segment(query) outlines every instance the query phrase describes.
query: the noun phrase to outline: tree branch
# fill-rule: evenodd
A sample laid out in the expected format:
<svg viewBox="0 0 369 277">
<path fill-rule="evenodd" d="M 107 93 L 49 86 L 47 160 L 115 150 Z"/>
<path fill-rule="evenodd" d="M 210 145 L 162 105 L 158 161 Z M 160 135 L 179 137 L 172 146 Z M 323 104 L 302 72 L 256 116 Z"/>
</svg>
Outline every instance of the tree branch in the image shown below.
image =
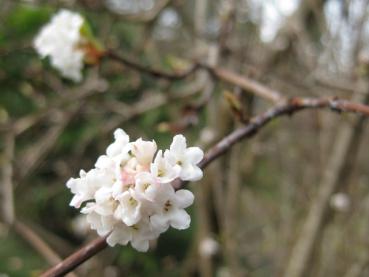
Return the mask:
<svg viewBox="0 0 369 277">
<path fill-rule="evenodd" d="M 110 50 L 110 51 L 105 52 L 104 57 L 109 58 L 124 65 L 142 73 L 150 75 L 153 77 L 165 79 L 172 81 L 176 81 L 184 79 L 188 77 L 200 69 L 206 70 L 218 79 L 241 88 L 246 91 L 272 102 L 277 103 L 285 99 L 281 94 L 281 93 L 266 86 L 258 82 L 228 70 L 221 67 L 213 66 L 205 63 L 195 62 L 187 70 L 180 72 L 173 72 L 171 73 L 151 68 L 141 64 L 137 63 Z"/>
<path fill-rule="evenodd" d="M 107 247 L 106 236 L 100 237 L 94 240 L 71 255 L 64 260 L 59 263 L 42 274 L 40 277 L 52 277 L 63 276 L 71 271 L 81 264 L 101 251 Z"/>
<path fill-rule="evenodd" d="M 237 129 L 221 140 L 207 151 L 203 160 L 200 162 L 199 167 L 203 169 L 207 167 L 210 163 L 225 153 L 235 144 L 243 139 L 251 137 L 257 133 L 261 128 L 274 119 L 280 116 L 287 115 L 291 115 L 299 111 L 306 109 L 318 109 L 327 108 L 337 112 L 347 112 L 358 113 L 369 117 L 369 106 L 336 98 L 292 98 L 284 103 L 276 105 L 265 112 L 251 119 L 249 123 L 244 126 Z M 88 259 L 107 247 L 106 236 L 95 240 L 85 246 L 55 266 L 51 268 L 40 277 L 48 277 L 61 276 L 69 272 Z M 173 184 L 177 188 L 183 186 L 186 182 L 178 181 Z"/>
<path fill-rule="evenodd" d="M 124 65 L 133 69 L 134 70 L 150 75 L 153 77 L 165 79 L 173 81 L 180 80 L 184 79 L 189 76 L 196 71 L 199 67 L 199 65 L 195 64 L 191 66 L 188 70 L 181 72 L 173 72 L 171 73 L 151 68 L 141 64 L 137 63 L 130 59 L 126 57 L 119 55 L 113 51 L 106 51 L 104 55 L 105 58 L 109 58 Z"/>
<path fill-rule="evenodd" d="M 203 64 L 199 65 L 212 73 L 216 77 L 221 80 L 225 82 L 239 87 L 248 92 L 272 102 L 277 103 L 283 100 L 285 98 L 279 92 L 268 87 L 256 81 L 250 79 L 246 77 L 220 67 L 213 67 Z"/>
<path fill-rule="evenodd" d="M 268 123 L 273 119 L 283 115 L 291 115 L 296 112 L 306 109 L 314 109 L 329 108 L 333 111 L 340 112 L 346 112 L 359 113 L 366 116 L 369 116 L 369 106 L 336 98 L 292 98 L 285 103 L 274 106 L 265 112 L 251 119 L 248 124 L 234 131 L 211 148 L 207 152 L 204 158 L 200 163 L 200 168 L 205 168 L 207 165 L 230 149 L 234 144 L 243 139 L 255 135 L 259 129 Z"/>
</svg>

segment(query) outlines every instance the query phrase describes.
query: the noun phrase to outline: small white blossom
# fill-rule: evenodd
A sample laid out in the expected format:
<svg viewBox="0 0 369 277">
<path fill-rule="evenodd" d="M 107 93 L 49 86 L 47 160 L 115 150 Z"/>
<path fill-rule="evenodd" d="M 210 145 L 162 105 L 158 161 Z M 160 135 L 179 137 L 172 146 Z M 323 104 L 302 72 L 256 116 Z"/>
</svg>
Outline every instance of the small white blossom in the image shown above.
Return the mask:
<svg viewBox="0 0 369 277">
<path fill-rule="evenodd" d="M 186 229 L 189 227 L 191 219 L 188 213 L 184 209 L 191 205 L 194 199 L 194 195 L 190 191 L 186 190 L 179 190 L 175 192 L 173 187 L 169 184 L 163 184 L 163 186 L 166 186 L 165 193 L 162 194 L 158 200 L 157 211 L 150 219 L 153 226 L 158 229 L 165 231 L 171 226 L 176 229 Z"/>
<path fill-rule="evenodd" d="M 118 205 L 119 204 L 117 200 L 113 198 L 112 193 L 112 188 L 110 187 L 101 187 L 95 194 L 95 206 L 94 208 L 95 212 L 103 216 L 105 216 L 114 215 L 116 209 Z"/>
<path fill-rule="evenodd" d="M 86 218 L 92 229 L 97 231 L 98 235 L 103 236 L 104 236 L 110 233 L 113 229 L 116 223 L 116 221 L 113 216 L 103 216 L 96 212 L 95 209 L 96 205 L 92 203 L 87 203 L 85 207 L 81 210 L 81 213 L 86 214 L 87 214 Z"/>
<path fill-rule="evenodd" d="M 146 172 L 143 172 L 136 175 L 136 179 L 135 188 L 137 196 L 142 199 L 146 199 L 150 201 L 154 201 L 156 196 L 161 192 L 162 186 L 150 173 Z"/>
<path fill-rule="evenodd" d="M 115 141 L 111 144 L 108 147 L 106 151 L 106 152 L 109 157 L 113 157 L 118 155 L 122 153 L 122 151 L 127 149 L 128 148 L 124 148 L 128 145 L 129 141 L 129 136 L 120 128 L 116 130 L 115 129 L 114 136 Z"/>
<path fill-rule="evenodd" d="M 155 141 L 145 141 L 141 139 L 129 143 L 129 137 L 123 130 L 117 129 L 114 133 L 114 142 L 108 146 L 106 154 L 99 157 L 95 164 L 95 168 L 87 172 L 81 171 L 80 178 L 70 179 L 67 184 L 74 196 L 71 202 L 72 206 L 79 208 L 83 202 L 87 202 L 80 212 L 86 215 L 86 219 L 91 228 L 101 236 L 107 236 L 107 243 L 112 246 L 118 244 L 125 245 L 130 244 L 139 251 L 147 251 L 149 247 L 149 241 L 155 239 L 171 226 L 177 229 L 185 229 L 189 227 L 191 220 L 190 216 L 184 209 L 193 204 L 194 196 L 190 191 L 184 189 L 175 191 L 171 183 L 177 178 L 184 180 L 196 180 L 203 175 L 197 172 L 202 170 L 196 167 L 203 155 L 201 149 L 194 147 L 187 148 L 185 138 L 181 136 L 176 136 L 169 150 L 165 150 L 164 155 L 162 149 L 155 154 L 157 147 Z"/>
<path fill-rule="evenodd" d="M 183 135 L 176 135 L 173 139 L 172 143 L 170 146 L 170 150 L 165 152 L 166 159 L 174 159 L 176 164 L 180 167 L 180 173 L 179 177 L 183 180 L 192 181 L 196 181 L 201 179 L 203 175 L 202 171 L 197 165 L 203 158 L 203 152 L 200 148 L 196 147 L 191 147 L 187 148 L 186 139 Z"/>
<path fill-rule="evenodd" d="M 88 172 L 81 170 L 80 173 L 80 178 L 75 178 L 77 179 L 72 178 L 67 182 L 67 186 L 75 196 L 73 198 L 70 205 L 76 207 L 74 208 L 79 208 L 82 202 L 93 199 L 96 191 L 106 184 L 108 186 L 112 184 L 112 179 L 106 171 L 100 171 L 96 169 L 93 169 Z"/>
<path fill-rule="evenodd" d="M 180 167 L 176 164 L 174 159 L 172 158 L 174 157 L 168 156 L 164 157 L 162 151 L 163 150 L 159 150 L 156 156 L 154 161 L 151 165 L 151 172 L 159 181 L 163 183 L 167 183 L 171 182 L 178 177 L 179 177 Z"/>
<path fill-rule="evenodd" d="M 85 54 L 81 47 L 84 42 L 84 38 L 82 37 L 80 32 L 84 22 L 84 18 L 77 13 L 66 10 L 62 10 L 55 14 L 49 23 L 45 26 L 42 29 L 35 39 L 34 42 L 34 46 L 38 53 L 42 58 L 49 56 L 52 66 L 59 70 L 63 76 L 77 82 L 81 80 L 82 76 L 81 72 L 83 67 Z"/>
<path fill-rule="evenodd" d="M 141 218 L 141 210 L 142 202 L 137 199 L 132 190 L 129 190 L 116 197 L 120 204 L 118 207 L 119 211 L 117 217 L 123 221 L 126 225 L 131 226 L 137 223 Z"/>
<path fill-rule="evenodd" d="M 157 145 L 156 145 L 155 141 L 143 141 L 141 138 L 132 144 L 132 153 L 136 158 L 138 162 L 142 165 L 150 165 L 151 162 L 157 149 Z"/>
<path fill-rule="evenodd" d="M 123 223 L 119 223 L 107 239 L 107 243 L 111 246 L 115 246 L 117 244 L 125 245 L 129 242 L 131 242 L 132 247 L 139 251 L 144 252 L 148 251 L 149 245 L 149 241 L 158 237 L 159 233 L 152 229 L 150 223 L 146 220 L 142 220 L 137 224 L 131 225 L 133 226 L 128 226 Z"/>
</svg>

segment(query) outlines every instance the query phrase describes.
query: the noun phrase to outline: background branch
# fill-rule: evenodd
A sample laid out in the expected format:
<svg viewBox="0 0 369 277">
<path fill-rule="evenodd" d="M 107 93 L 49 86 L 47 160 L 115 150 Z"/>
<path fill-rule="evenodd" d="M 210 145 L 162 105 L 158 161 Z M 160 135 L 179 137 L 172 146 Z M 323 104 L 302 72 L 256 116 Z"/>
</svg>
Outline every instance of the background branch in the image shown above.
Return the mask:
<svg viewBox="0 0 369 277">
<path fill-rule="evenodd" d="M 8 131 L 4 136 L 3 154 L 1 172 L 2 170 L 1 191 L 1 203 L 2 215 L 4 222 L 10 225 L 13 223 L 15 218 L 13 184 L 13 170 L 14 148 L 15 140 L 13 132 Z"/>
<path fill-rule="evenodd" d="M 105 58 L 109 58 L 122 64 L 132 69 L 152 76 L 152 77 L 161 78 L 173 81 L 185 79 L 194 73 L 199 69 L 205 69 L 216 78 L 226 83 L 228 83 L 238 87 L 245 91 L 253 94 L 269 101 L 276 103 L 283 100 L 284 98 L 281 93 L 266 86 L 256 81 L 243 76 L 221 67 L 208 63 L 196 62 L 186 70 L 179 72 L 173 72 L 171 73 L 148 67 L 144 65 L 140 64 L 118 54 L 113 51 L 107 51 L 105 54 Z"/>
</svg>

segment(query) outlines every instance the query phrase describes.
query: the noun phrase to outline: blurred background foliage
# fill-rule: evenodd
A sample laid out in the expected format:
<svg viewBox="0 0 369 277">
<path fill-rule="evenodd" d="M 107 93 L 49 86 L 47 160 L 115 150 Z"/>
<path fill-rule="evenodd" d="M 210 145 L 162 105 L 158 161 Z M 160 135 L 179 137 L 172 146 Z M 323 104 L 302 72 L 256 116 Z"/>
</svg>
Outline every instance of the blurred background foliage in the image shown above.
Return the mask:
<svg viewBox="0 0 369 277">
<path fill-rule="evenodd" d="M 368 92 L 367 73 L 369 27 L 367 1 L 316 0 L 312 1 L 202 0 L 44 0 L 0 0 L 0 117 L 2 137 L 2 169 L 12 167 L 16 221 L 25 227 L 0 225 L 0 276 L 36 276 L 51 263 L 28 235 L 36 234 L 58 255 L 64 258 L 96 235 L 88 229 L 77 211 L 68 206 L 71 196 L 64 183 L 71 177 L 77 176 L 80 169 L 89 169 L 110 142 L 114 128 L 121 127 L 133 138 L 143 137 L 156 140 L 160 146 L 167 147 L 174 133 L 185 133 L 192 145 L 209 146 L 241 124 L 224 95 L 228 90 L 242 106 L 246 119 L 264 110 L 269 104 L 202 71 L 183 80 L 171 81 L 155 78 L 108 60 L 85 69 L 83 83 L 75 84 L 60 77 L 47 61 L 39 59 L 32 47 L 33 39 L 42 26 L 61 7 L 82 13 L 88 20 L 97 38 L 107 47 L 141 64 L 171 72 L 183 71 L 194 60 L 212 63 L 254 79 L 283 92 L 284 96 L 337 96 L 348 98 Z M 138 253 L 130 247 L 117 247 L 106 250 L 83 265 L 75 274 L 85 276 L 284 276 L 285 268 L 294 263 L 291 250 L 302 237 L 298 235 L 321 188 L 327 184 L 324 178 L 326 171 L 338 176 L 334 190 L 325 203 L 329 211 L 318 227 L 320 232 L 304 274 L 311 276 L 368 276 L 368 233 L 369 229 L 367 131 L 355 123 L 358 117 L 314 111 L 275 121 L 253 139 L 236 147 L 206 171 L 204 180 L 189 186 L 196 196 L 196 203 L 190 210 L 193 221 L 190 229 L 183 231 L 171 230 L 152 243 L 149 253 Z M 339 171 L 332 169 L 330 159 L 342 124 L 355 131 L 348 154 L 341 159 L 349 161 Z M 6 154 L 15 137 L 14 153 Z"/>
<path fill-rule="evenodd" d="M 163 88 L 174 90 L 178 84 L 158 84 L 155 79 L 133 72 L 116 64 L 103 64 L 98 68 L 86 69 L 86 83 L 81 85 L 62 80 L 56 71 L 50 67 L 47 60 L 40 60 L 32 48 L 32 40 L 39 30 L 59 8 L 64 7 L 79 11 L 87 18 L 98 38 L 103 42 L 108 39 L 107 44 L 123 52 L 137 52 L 137 45 L 141 43 L 145 27 L 139 24 L 119 20 L 108 10 L 103 11 L 89 10 L 87 6 L 77 4 L 73 6 L 62 3 L 30 3 L 19 1 L 1 1 L 0 52 L 0 78 L 1 90 L 0 97 L 1 123 L 14 122 L 23 118 L 31 122 L 32 128 L 27 127 L 17 139 L 16 153 L 20 155 L 19 172 L 15 169 L 15 179 L 20 178 L 16 185 L 16 210 L 18 216 L 38 232 L 47 241 L 57 240 L 56 246 L 58 254 L 64 256 L 87 240 L 86 228 L 75 210 L 68 206 L 71 196 L 64 183 L 71 176 L 77 176 L 80 168 L 88 169 L 93 166 L 98 154 L 102 153 L 112 138 L 112 132 L 117 127 L 123 127 L 133 137 L 155 138 L 160 146 L 166 146 L 171 142 L 172 132 L 158 130 L 157 125 L 170 120 L 171 114 L 180 113 L 175 107 L 158 108 L 150 107 L 152 103 L 164 104 Z M 86 276 L 118 276 L 115 267 L 122 269 L 119 274 L 134 276 L 160 275 L 164 272 L 169 276 L 178 274 L 179 268 L 175 265 L 184 259 L 189 251 L 193 229 L 180 232 L 169 231 L 160 240 L 154 252 L 142 254 L 127 247 L 118 247 L 107 254 L 107 268 L 103 267 L 94 273 L 82 273 Z M 1 225 L 0 276 L 23 276 L 36 275 L 48 266 L 44 259 L 16 234 Z M 44 146 L 48 148 L 45 154 L 34 161 L 34 157 Z M 142 104 L 136 114 L 136 106 L 130 106 L 149 97 L 154 96 Z M 144 53 L 136 58 L 145 63 L 151 62 Z M 39 164 L 34 172 L 27 157 Z M 164 60 L 170 57 L 166 56 L 161 62 L 161 66 L 170 68 L 170 64 Z M 53 133 L 52 128 L 61 129 Z M 111 105 L 108 110 L 103 105 Z M 109 125 L 109 119 L 115 120 Z M 90 267 L 87 272 L 94 272 Z M 107 28 L 110 32 L 106 38 Z M 194 219 L 193 228 L 197 225 Z M 130 121 L 125 124 L 119 122 Z M 2 147 L 6 147 L 3 140 Z"/>
</svg>

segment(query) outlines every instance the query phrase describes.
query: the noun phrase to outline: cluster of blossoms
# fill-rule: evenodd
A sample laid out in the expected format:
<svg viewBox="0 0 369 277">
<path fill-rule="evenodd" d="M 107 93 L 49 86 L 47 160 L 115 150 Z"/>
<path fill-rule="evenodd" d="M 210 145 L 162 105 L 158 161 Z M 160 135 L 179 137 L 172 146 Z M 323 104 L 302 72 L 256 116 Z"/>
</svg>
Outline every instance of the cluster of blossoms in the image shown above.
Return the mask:
<svg viewBox="0 0 369 277">
<path fill-rule="evenodd" d="M 44 26 L 34 40 L 34 46 L 39 55 L 43 58 L 49 57 L 52 65 L 54 67 L 65 77 L 77 82 L 82 79 L 82 71 L 86 57 L 88 48 L 91 44 L 90 32 L 86 20 L 79 14 L 66 10 L 62 10 L 53 16 L 50 22 Z"/>
<path fill-rule="evenodd" d="M 94 168 L 87 172 L 81 170 L 79 178 L 72 178 L 67 182 L 67 186 L 74 195 L 70 205 L 79 208 L 83 202 L 87 202 L 80 212 L 87 214 L 87 220 L 91 227 L 101 236 L 108 235 L 107 242 L 111 247 L 117 244 L 126 245 L 129 241 L 133 247 L 140 251 L 147 251 L 149 247 L 149 241 L 157 238 L 161 233 L 166 231 L 170 226 L 177 229 L 185 229 L 189 227 L 191 219 L 185 209 L 193 203 L 194 197 L 190 191 L 182 189 L 175 192 L 171 182 L 178 178 L 187 181 L 196 181 L 202 178 L 203 174 L 201 169 L 197 166 L 203 157 L 203 151 L 197 147 L 187 147 L 185 137 L 179 134 L 174 137 L 169 149 L 157 151 L 156 141 L 145 141 L 140 138 L 133 142 L 129 142 L 129 136 L 121 129 L 117 129 L 114 133 L 115 141 L 107 147 L 106 154 L 99 157 Z"/>
</svg>

